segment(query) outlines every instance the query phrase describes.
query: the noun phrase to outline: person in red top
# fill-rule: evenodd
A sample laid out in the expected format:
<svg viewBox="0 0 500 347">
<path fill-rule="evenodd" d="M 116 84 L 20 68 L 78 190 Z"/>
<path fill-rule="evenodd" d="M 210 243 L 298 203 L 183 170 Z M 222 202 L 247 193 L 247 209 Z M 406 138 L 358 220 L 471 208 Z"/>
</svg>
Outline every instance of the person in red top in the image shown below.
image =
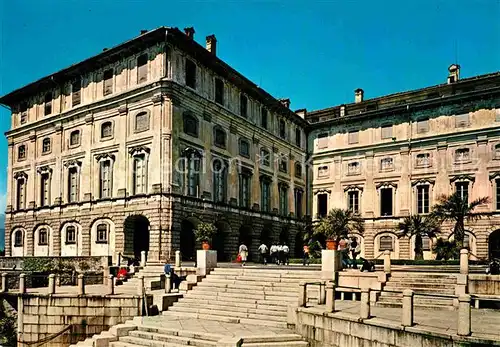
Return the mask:
<svg viewBox="0 0 500 347">
<path fill-rule="evenodd" d="M 306 262 L 308 266 L 309 264 L 309 247 L 308 245 L 304 245 L 303 248 L 303 266 L 306 266 Z"/>
</svg>

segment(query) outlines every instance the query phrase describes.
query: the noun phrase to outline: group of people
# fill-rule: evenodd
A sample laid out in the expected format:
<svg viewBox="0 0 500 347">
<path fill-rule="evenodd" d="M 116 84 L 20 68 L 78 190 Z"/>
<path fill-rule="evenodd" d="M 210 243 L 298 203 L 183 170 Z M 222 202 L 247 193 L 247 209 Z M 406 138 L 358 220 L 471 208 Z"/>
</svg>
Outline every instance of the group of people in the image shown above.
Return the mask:
<svg viewBox="0 0 500 347">
<path fill-rule="evenodd" d="M 269 247 L 263 242 L 258 249 L 259 258 L 259 262 L 265 265 L 269 263 L 274 263 L 278 265 L 289 265 L 289 255 L 290 251 L 289 246 L 284 243 L 282 244 L 274 244 Z M 239 246 L 238 259 L 244 267 L 248 258 L 248 248 L 244 243 Z"/>
<path fill-rule="evenodd" d="M 350 268 L 357 269 L 357 257 L 361 252 L 361 247 L 356 238 L 352 237 L 351 239 L 347 238 L 340 240 L 338 246 L 338 250 L 342 252 L 342 262 L 344 268 Z"/>
</svg>

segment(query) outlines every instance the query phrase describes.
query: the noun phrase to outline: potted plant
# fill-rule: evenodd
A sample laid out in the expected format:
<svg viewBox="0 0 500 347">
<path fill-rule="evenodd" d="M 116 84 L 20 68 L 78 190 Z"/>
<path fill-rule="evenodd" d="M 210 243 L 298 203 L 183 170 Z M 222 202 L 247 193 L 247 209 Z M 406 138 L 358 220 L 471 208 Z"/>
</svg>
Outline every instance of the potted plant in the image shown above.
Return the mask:
<svg viewBox="0 0 500 347">
<path fill-rule="evenodd" d="M 360 216 L 346 209 L 335 208 L 331 210 L 327 216 L 322 218 L 314 227 L 314 235 L 321 235 L 325 236 L 327 249 L 332 250 L 337 250 L 338 246 L 338 242 L 342 239 L 347 238 L 349 234 L 354 232 L 363 233 L 364 229 L 364 221 Z"/>
<path fill-rule="evenodd" d="M 202 243 L 202 249 L 204 250 L 208 250 L 210 249 L 210 245 L 209 243 L 217 232 L 217 228 L 212 223 L 200 222 L 197 226 L 194 231 L 195 236 L 197 241 Z"/>
</svg>

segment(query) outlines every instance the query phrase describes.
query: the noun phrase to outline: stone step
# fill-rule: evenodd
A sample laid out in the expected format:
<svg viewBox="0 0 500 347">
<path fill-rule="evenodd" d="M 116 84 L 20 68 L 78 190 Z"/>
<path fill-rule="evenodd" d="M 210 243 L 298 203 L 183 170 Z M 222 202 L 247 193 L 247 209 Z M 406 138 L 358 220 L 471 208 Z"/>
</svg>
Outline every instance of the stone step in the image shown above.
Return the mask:
<svg viewBox="0 0 500 347">
<path fill-rule="evenodd" d="M 263 334 L 264 335 L 255 336 L 243 337 L 243 342 L 244 344 L 267 343 L 275 343 L 291 341 L 303 341 L 302 336 L 301 336 L 297 334 L 289 334 L 271 335 L 267 336 Z"/>
<path fill-rule="evenodd" d="M 402 289 L 429 290 L 439 292 L 443 290 L 450 290 L 454 291 L 455 287 L 454 285 L 450 286 L 451 285 L 440 285 L 421 283 L 415 283 L 417 284 L 409 283 L 395 283 L 389 282 L 385 285 L 384 289 L 397 290 Z"/>
<path fill-rule="evenodd" d="M 420 309 L 427 310 L 455 310 L 454 306 L 452 305 L 442 305 L 428 304 L 422 305 L 416 304 L 414 305 Z M 402 303 L 398 302 L 391 302 L 379 301 L 375 304 L 378 306 L 383 307 L 398 308 L 402 308 Z"/>
<path fill-rule="evenodd" d="M 274 283 L 269 283 L 265 285 L 261 284 L 257 284 L 246 282 L 248 283 L 243 283 L 239 281 L 216 281 L 210 280 L 212 281 L 203 281 L 198 284 L 201 287 L 227 288 L 238 288 L 245 289 L 249 288 L 256 289 L 271 289 L 276 291 L 293 292 L 298 292 L 299 286 L 295 284 L 282 286 L 282 285 Z"/>
<path fill-rule="evenodd" d="M 189 340 L 183 341 L 167 341 L 155 340 L 147 338 L 143 338 L 134 336 L 123 336 L 125 337 L 120 337 L 119 342 L 124 342 L 129 344 L 133 346 L 137 346 L 160 347 L 172 347 L 185 346 L 187 345 L 203 347 L 216 346 L 216 344 L 206 344 L 200 343 L 202 344 L 190 343 L 196 341 L 190 341 Z M 114 346 L 116 345 L 111 345 Z"/>
<path fill-rule="evenodd" d="M 221 304 L 199 304 L 195 306 L 191 303 L 178 302 L 172 306 L 176 308 L 181 308 L 189 310 L 193 309 L 193 307 L 201 307 L 207 310 L 218 310 L 228 312 L 234 312 L 236 311 L 241 312 L 243 318 L 243 314 L 255 314 L 268 315 L 282 317 L 286 316 L 287 313 L 285 309 L 276 310 L 272 308 L 251 308 L 238 306 L 234 306 Z"/>
<path fill-rule="evenodd" d="M 408 278 L 429 279 L 433 279 L 452 280 L 456 280 L 456 275 L 449 275 L 433 273 L 419 272 L 392 272 L 391 275 L 390 279 L 399 278 Z"/>
<path fill-rule="evenodd" d="M 219 309 L 215 309 L 199 307 L 187 307 L 177 306 L 173 305 L 175 306 L 170 307 L 168 311 L 172 312 L 191 313 L 195 313 L 201 315 L 219 316 L 226 317 L 231 317 L 241 319 L 249 318 L 250 319 L 256 319 L 269 321 L 284 322 L 286 323 L 286 315 L 276 315 L 268 314 L 267 312 L 263 313 L 251 313 L 243 312 L 240 310 L 234 310 L 226 311 L 220 308 Z"/>
<path fill-rule="evenodd" d="M 274 295 L 262 294 L 258 295 L 254 294 L 238 293 L 232 293 L 218 292 L 216 291 L 212 292 L 208 291 L 204 292 L 197 290 L 200 288 L 196 288 L 196 290 L 186 293 L 186 297 L 197 298 L 217 298 L 231 300 L 236 301 L 240 300 L 245 301 L 252 300 L 259 301 L 283 302 L 283 304 L 297 301 L 297 297 L 284 297 L 280 295 Z"/>
<path fill-rule="evenodd" d="M 442 305 L 446 306 L 449 305 L 453 305 L 453 299 L 437 298 L 433 298 L 429 297 L 427 298 L 423 298 L 415 297 L 414 300 L 414 304 L 415 306 L 438 305 Z M 393 303 L 402 304 L 402 297 L 381 296 L 378 298 L 378 302 L 387 303 Z"/>
<path fill-rule="evenodd" d="M 403 277 L 399 277 L 401 278 L 390 278 L 389 282 L 394 283 L 423 283 L 436 284 L 440 284 L 455 285 L 457 281 L 455 280 L 457 279 L 448 279 L 446 280 L 434 278 L 415 278 L 411 277 L 409 278 Z"/>
<path fill-rule="evenodd" d="M 248 289 L 240 288 L 231 288 L 217 287 L 215 288 L 211 286 L 199 286 L 196 288 L 196 292 L 213 292 L 215 291 L 219 293 L 237 293 L 253 295 L 258 295 L 263 297 L 267 295 L 278 295 L 284 297 L 290 297 L 297 298 L 297 291 L 284 291 L 277 289 L 270 288 L 268 289 L 260 289 L 246 288 Z"/>
<path fill-rule="evenodd" d="M 304 341 L 284 341 L 282 342 L 269 342 L 249 343 L 243 342 L 242 347 L 305 347 L 309 346 L 309 343 Z"/>
<path fill-rule="evenodd" d="M 273 281 L 264 281 L 260 278 L 251 279 L 245 278 L 227 278 L 213 277 L 209 277 L 202 280 L 202 282 L 209 283 L 217 283 L 236 284 L 240 284 L 256 286 L 272 286 L 286 288 L 294 288 L 292 287 L 298 288 L 300 280 L 277 279 Z M 318 280 L 311 280 L 305 282 L 315 282 Z"/>
<path fill-rule="evenodd" d="M 209 347 L 218 345 L 216 341 L 207 340 L 200 337 L 197 338 L 191 337 L 178 336 L 170 334 L 164 334 L 147 331 L 141 330 L 133 331 L 129 332 L 129 337 L 140 338 L 140 339 L 156 341 L 186 345 L 205 347 Z"/>
<path fill-rule="evenodd" d="M 200 339 L 217 342 L 225 336 L 223 335 L 204 332 L 198 332 L 186 330 L 181 330 L 170 328 L 165 328 L 152 325 L 145 323 L 137 327 L 139 331 L 143 331 L 160 334 L 167 335 L 171 335 L 190 338 L 196 339 Z"/>
<path fill-rule="evenodd" d="M 276 274 L 278 273 L 272 274 L 264 274 L 256 272 L 255 273 L 245 274 L 229 274 L 231 273 L 223 274 L 218 273 L 212 274 L 214 278 L 215 277 L 233 279 L 247 279 L 268 280 L 270 279 L 275 280 L 279 279 L 300 280 L 317 280 L 321 278 L 321 273 L 313 274 L 300 274 L 292 275 Z"/>
<path fill-rule="evenodd" d="M 267 309 L 275 311 L 280 311 L 287 312 L 287 306 L 283 305 L 275 305 L 267 303 L 246 302 L 236 301 L 217 300 L 211 299 L 201 299 L 185 297 L 180 301 L 175 304 L 186 304 L 191 306 L 198 305 L 209 305 L 211 304 L 220 306 L 231 307 L 234 309 L 234 307 L 246 308 L 263 309 Z"/>
<path fill-rule="evenodd" d="M 181 318 L 186 318 L 205 319 L 214 321 L 218 321 L 230 323 L 241 323 L 248 324 L 281 328 L 287 328 L 287 322 L 268 321 L 264 321 L 259 319 L 241 318 L 236 318 L 228 316 L 209 315 L 193 313 L 181 312 L 165 311 L 162 315 Z"/>
</svg>

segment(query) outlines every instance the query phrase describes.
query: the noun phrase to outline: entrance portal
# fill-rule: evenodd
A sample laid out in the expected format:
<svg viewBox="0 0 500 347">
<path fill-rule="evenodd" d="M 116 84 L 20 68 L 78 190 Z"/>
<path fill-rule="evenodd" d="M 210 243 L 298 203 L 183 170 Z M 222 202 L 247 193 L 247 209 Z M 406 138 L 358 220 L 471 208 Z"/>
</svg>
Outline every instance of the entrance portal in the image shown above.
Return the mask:
<svg viewBox="0 0 500 347">
<path fill-rule="evenodd" d="M 125 242 L 124 257 L 132 257 L 139 262 L 141 258 L 141 252 L 144 251 L 146 252 L 146 260 L 148 253 L 149 249 L 150 233 L 150 225 L 149 221 L 145 216 L 139 215 L 134 215 L 127 218 L 124 223 Z"/>
<path fill-rule="evenodd" d="M 500 259 L 500 229 L 493 232 L 489 235 L 488 246 L 489 244 L 489 259 Z"/>
<path fill-rule="evenodd" d="M 196 226 L 192 221 L 186 219 L 182 221 L 181 226 L 180 243 L 180 247 L 181 255 L 183 260 L 191 261 L 195 261 L 195 239 L 194 230 Z"/>
</svg>

